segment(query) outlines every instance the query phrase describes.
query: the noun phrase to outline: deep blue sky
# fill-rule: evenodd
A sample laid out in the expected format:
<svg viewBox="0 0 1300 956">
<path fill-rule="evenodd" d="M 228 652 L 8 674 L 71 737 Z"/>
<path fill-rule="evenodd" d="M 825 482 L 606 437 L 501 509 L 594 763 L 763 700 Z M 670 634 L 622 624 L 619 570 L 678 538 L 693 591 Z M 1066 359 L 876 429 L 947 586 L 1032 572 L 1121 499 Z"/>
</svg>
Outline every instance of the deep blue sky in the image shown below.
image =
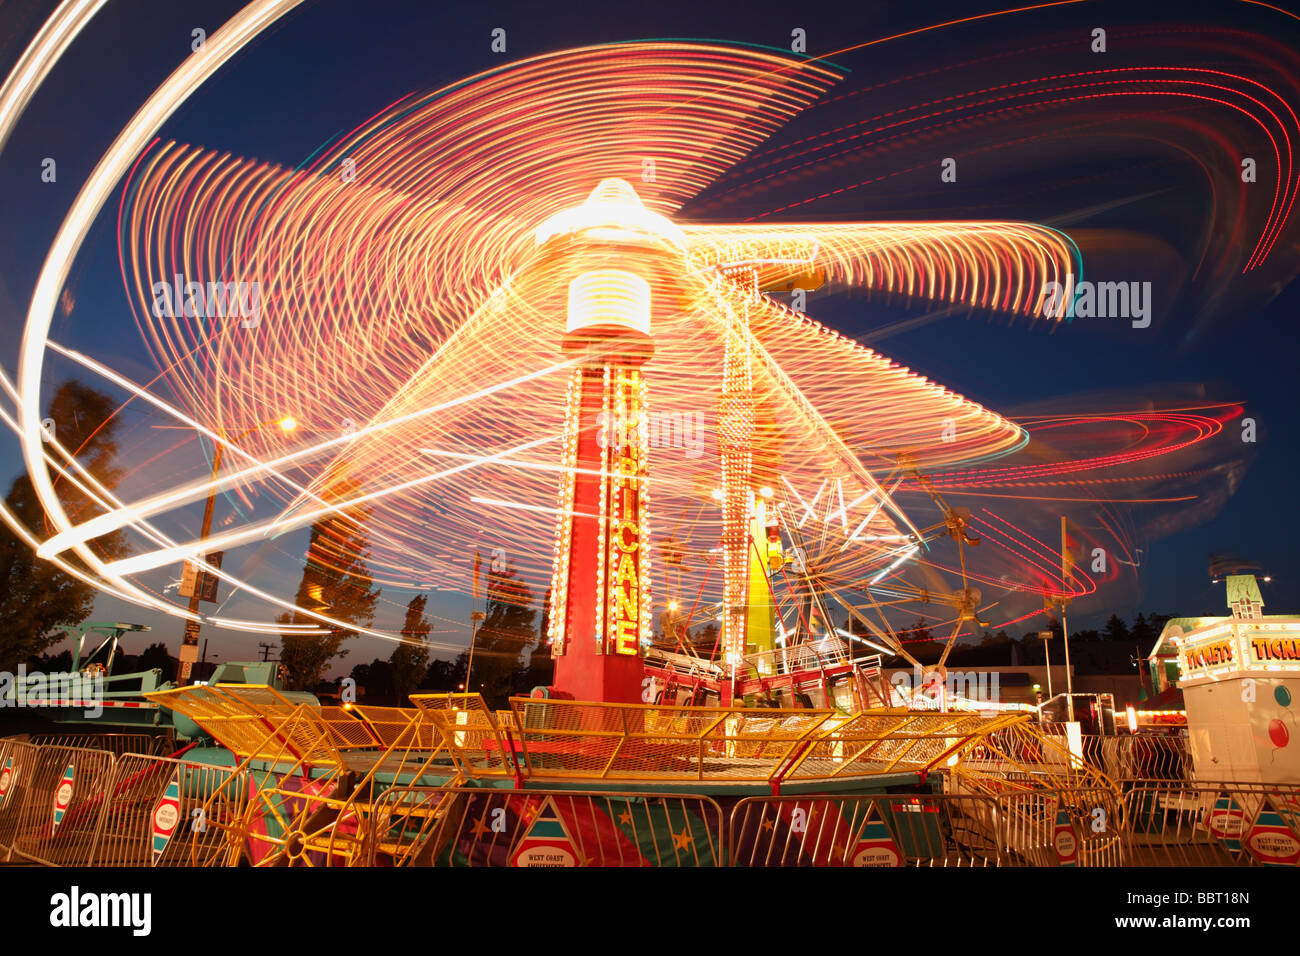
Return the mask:
<svg viewBox="0 0 1300 956">
<path fill-rule="evenodd" d="M 924 313 L 841 296 L 816 303 L 818 317 L 988 407 L 1010 413 L 1044 399 L 1091 394 L 1159 399 L 1185 383 L 1205 383 L 1214 397 L 1244 402 L 1261 427 L 1257 455 L 1239 489 L 1214 519 L 1145 544 L 1147 556 L 1131 587 L 1080 602 L 1071 619 L 1075 626 L 1098 625 L 1110 612 L 1219 613 L 1223 601 L 1205 573 L 1209 551 L 1237 551 L 1261 564 L 1275 579 L 1264 591 L 1271 611 L 1300 610 L 1300 565 L 1294 549 L 1293 480 L 1300 458 L 1293 385 L 1297 370 L 1294 327 L 1300 296 L 1292 282 L 1270 303 L 1203 324 L 1189 337 L 1198 304 L 1184 299 L 1160 312 L 1155 326 L 1141 335 L 1079 321 L 1056 332 L 957 314 L 881 338 L 877 331 L 895 319 Z M 388 0 L 322 0 L 302 6 L 216 75 L 164 128 L 165 136 L 295 167 L 336 135 L 410 91 L 436 87 L 502 62 L 488 47 L 491 28 L 506 27 L 511 59 L 588 43 L 656 37 L 713 38 L 788 47 L 791 28 L 805 28 L 811 54 L 961 15 L 996 9 L 995 4 L 699 4 L 437 4 Z M 202 0 L 111 0 L 41 91 L 0 159 L 0 362 L 11 376 L 21 322 L 44 251 L 80 183 L 125 120 L 188 52 L 193 27 L 214 31 L 240 4 Z M 1089 24 L 1213 22 L 1294 38 L 1300 25 L 1263 9 L 1230 3 L 1212 5 L 1097 3 L 952 29 L 846 57 L 853 83 L 872 85 L 915 71 L 1085 32 Z M 1126 180 L 1106 154 L 1114 138 L 1091 148 L 1043 153 L 1036 177 L 1085 182 L 1098 170 L 1094 183 L 1041 194 L 984 168 L 975 179 L 984 191 L 965 194 L 948 210 L 944 194 L 868 195 L 824 215 L 868 219 L 873 212 L 961 218 L 980 210 L 1013 218 L 1064 215 L 1142 193 L 1151 183 Z M 139 358 L 118 272 L 111 217 L 97 226 L 73 274 L 79 310 L 56 331 L 88 350 Z M 1122 227 L 1159 235 L 1198 219 L 1206 198 L 1174 175 L 1172 194 L 1084 217 L 1081 228 Z M 8 0 L 0 10 L 0 60 L 7 69 L 53 4 Z M 254 655 L 259 637 L 222 635 L 226 658 Z M 0 435 L 0 463 L 6 483 L 18 467 L 12 437 Z M 46 156 L 58 160 L 58 182 L 40 182 L 40 162 Z M 355 648 L 348 664 L 389 652 L 383 644 Z M 907 96 L 905 88 L 881 90 L 871 108 L 885 110 L 890 96 Z M 147 616 L 174 645 L 180 626 Z M 449 617 L 464 616 L 454 600 L 443 605 Z M 143 616 L 138 612 L 104 607 L 103 614 Z M 1295 260 L 1295 231 L 1284 254 Z"/>
</svg>

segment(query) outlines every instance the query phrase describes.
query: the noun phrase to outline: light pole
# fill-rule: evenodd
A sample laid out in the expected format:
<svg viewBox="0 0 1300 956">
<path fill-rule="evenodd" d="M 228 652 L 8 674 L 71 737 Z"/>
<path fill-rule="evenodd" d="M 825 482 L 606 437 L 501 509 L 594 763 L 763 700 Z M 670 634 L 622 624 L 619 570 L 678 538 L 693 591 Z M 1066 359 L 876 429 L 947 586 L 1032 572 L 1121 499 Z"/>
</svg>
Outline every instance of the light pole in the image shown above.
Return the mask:
<svg viewBox="0 0 1300 956">
<path fill-rule="evenodd" d="M 1072 675 L 1070 661 L 1068 631 L 1066 613 L 1067 599 L 1062 597 L 1060 604 L 1060 609 L 1063 637 L 1063 643 L 1065 659 L 1067 687 L 1067 706 L 1068 718 L 1071 723 L 1075 720 L 1075 714 L 1073 700 Z"/>
<path fill-rule="evenodd" d="M 1071 663 L 1070 658 L 1068 627 L 1066 609 L 1070 602 L 1068 595 L 1074 556 L 1069 546 L 1068 526 L 1066 516 L 1062 515 L 1060 519 L 1062 571 L 1062 591 L 1057 602 L 1060 611 L 1066 671 L 1067 691 L 1067 709 L 1069 722 L 1073 723 L 1075 719 Z"/>
<path fill-rule="evenodd" d="M 210 479 L 211 489 L 206 500 L 199 539 L 201 558 L 206 561 L 203 545 L 210 533 L 217 489 L 217 481 L 222 463 L 224 444 L 234 444 L 268 424 L 276 424 L 285 432 L 293 431 L 297 426 L 296 420 L 288 416 L 277 419 L 263 421 L 245 430 L 233 439 L 228 439 L 221 428 L 221 441 L 216 443 Z M 193 663 L 197 660 L 200 626 L 197 617 L 202 596 L 205 571 L 197 571 L 188 607 L 190 615 L 186 622 L 180 654 L 176 684 L 183 686 L 189 682 Z"/>
<path fill-rule="evenodd" d="M 1052 636 L 1051 630 L 1040 630 L 1037 635 L 1044 641 L 1045 661 L 1047 677 L 1048 695 L 1047 699 L 1051 700 L 1054 695 L 1053 692 L 1050 659 L 1050 652 L 1048 643 Z"/>
<path fill-rule="evenodd" d="M 470 670 L 472 666 L 478 626 L 487 617 L 484 611 L 473 610 L 471 614 L 472 624 L 472 635 L 467 664 L 465 679 L 465 687 L 466 693 L 472 693 L 470 679 Z"/>
</svg>

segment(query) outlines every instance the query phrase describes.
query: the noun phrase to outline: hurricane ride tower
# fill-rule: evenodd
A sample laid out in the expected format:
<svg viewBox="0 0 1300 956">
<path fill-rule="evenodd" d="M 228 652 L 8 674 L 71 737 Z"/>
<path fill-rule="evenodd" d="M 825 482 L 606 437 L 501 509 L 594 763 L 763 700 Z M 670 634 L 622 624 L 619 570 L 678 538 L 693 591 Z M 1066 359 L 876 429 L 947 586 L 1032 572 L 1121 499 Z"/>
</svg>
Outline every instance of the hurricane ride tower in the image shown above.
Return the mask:
<svg viewBox="0 0 1300 956">
<path fill-rule="evenodd" d="M 576 360 L 568 386 L 561 485 L 548 634 L 555 663 L 554 696 L 582 701 L 641 703 L 643 649 L 650 636 L 650 577 L 647 480 L 648 432 L 646 388 L 640 369 L 653 355 L 652 315 L 656 308 L 672 307 L 667 275 L 672 255 L 681 256 L 686 240 L 669 220 L 646 209 L 628 182 L 611 178 L 600 183 L 583 204 L 557 214 L 537 229 L 537 243 L 570 278 L 564 350 Z"/>
</svg>

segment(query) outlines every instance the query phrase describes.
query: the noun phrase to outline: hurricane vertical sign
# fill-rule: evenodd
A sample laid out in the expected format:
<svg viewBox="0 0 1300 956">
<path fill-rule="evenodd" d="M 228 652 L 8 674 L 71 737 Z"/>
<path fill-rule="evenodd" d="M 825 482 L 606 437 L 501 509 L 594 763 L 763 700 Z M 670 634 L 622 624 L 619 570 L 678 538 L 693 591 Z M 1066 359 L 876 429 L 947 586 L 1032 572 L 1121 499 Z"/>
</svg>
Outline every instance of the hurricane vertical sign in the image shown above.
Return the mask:
<svg viewBox="0 0 1300 956">
<path fill-rule="evenodd" d="M 643 529 L 646 428 L 643 397 L 644 383 L 638 370 L 620 370 L 616 372 L 613 417 L 616 424 L 609 439 L 611 471 L 607 509 L 610 532 L 607 550 L 608 599 L 606 653 L 638 655 L 648 596 L 648 572 L 643 546 Z"/>
</svg>

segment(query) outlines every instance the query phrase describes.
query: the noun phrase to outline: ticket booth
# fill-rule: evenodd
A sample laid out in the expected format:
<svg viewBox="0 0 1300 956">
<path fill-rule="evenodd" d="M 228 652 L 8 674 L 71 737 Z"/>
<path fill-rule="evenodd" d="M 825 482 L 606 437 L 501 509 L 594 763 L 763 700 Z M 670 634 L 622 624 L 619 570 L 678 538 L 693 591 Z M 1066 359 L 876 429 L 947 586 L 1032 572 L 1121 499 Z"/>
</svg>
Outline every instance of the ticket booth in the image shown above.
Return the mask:
<svg viewBox="0 0 1300 956">
<path fill-rule="evenodd" d="M 1297 702 L 1300 697 L 1300 616 L 1263 615 L 1263 601 L 1256 579 L 1248 574 L 1227 577 L 1230 618 L 1200 619 L 1197 626 L 1185 631 L 1175 626 L 1168 635 L 1177 644 L 1180 673 L 1178 683 L 1183 692 L 1195 778 L 1208 781 L 1228 780 L 1300 785 L 1300 729 Z"/>
</svg>

